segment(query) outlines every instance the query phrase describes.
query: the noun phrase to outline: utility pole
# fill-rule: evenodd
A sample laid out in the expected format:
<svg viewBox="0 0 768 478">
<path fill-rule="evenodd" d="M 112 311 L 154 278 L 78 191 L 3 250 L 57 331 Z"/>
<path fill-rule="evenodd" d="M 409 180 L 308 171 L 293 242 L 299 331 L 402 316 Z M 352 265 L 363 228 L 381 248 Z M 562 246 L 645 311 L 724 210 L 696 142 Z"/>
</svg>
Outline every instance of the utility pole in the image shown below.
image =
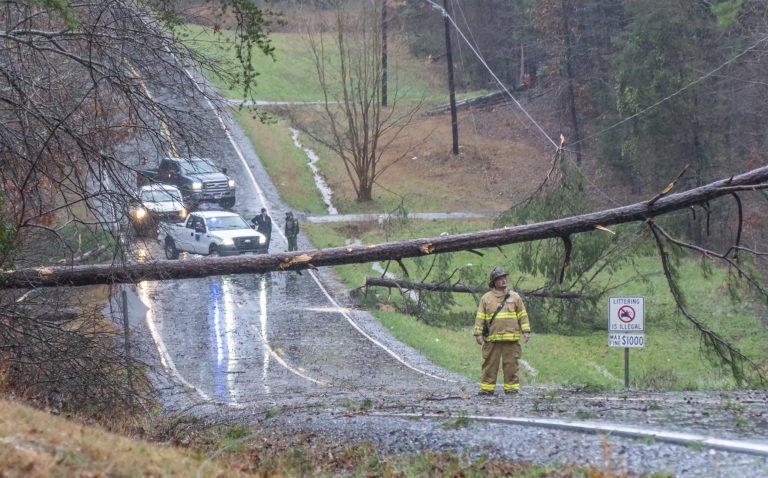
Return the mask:
<svg viewBox="0 0 768 478">
<path fill-rule="evenodd" d="M 449 16 L 450 12 L 448 0 L 444 0 L 444 17 L 445 31 L 446 53 L 446 58 L 448 66 L 448 76 L 450 100 L 451 116 L 453 143 L 453 154 L 458 156 L 459 150 L 457 118 L 455 96 L 454 75 L 451 49 Z"/>
<path fill-rule="evenodd" d="M 381 87 L 382 91 L 382 106 L 387 106 L 387 9 L 386 0 L 382 0 L 382 83 Z"/>
</svg>

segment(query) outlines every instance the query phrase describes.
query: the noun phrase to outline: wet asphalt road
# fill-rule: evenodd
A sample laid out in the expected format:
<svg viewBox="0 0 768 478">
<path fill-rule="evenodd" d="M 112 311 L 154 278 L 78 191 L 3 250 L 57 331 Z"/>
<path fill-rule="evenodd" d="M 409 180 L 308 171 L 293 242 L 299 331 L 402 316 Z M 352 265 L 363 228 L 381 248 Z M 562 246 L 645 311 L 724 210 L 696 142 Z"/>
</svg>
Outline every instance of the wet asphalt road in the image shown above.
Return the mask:
<svg viewBox="0 0 768 478">
<path fill-rule="evenodd" d="M 377 394 L 400 394 L 431 387 L 424 381 L 455 383 L 433 378 L 405 365 L 390 354 L 391 347 L 376 345 L 355 327 L 363 312 L 341 308 L 329 300 L 322 288 L 309 273 L 273 273 L 262 275 L 239 275 L 170 282 L 143 282 L 136 289 L 137 299 L 148 306 L 144 318 L 146 324 L 136 324 L 149 331 L 165 370 L 198 401 L 220 404 L 235 408 L 259 406 L 280 400 L 284 396 L 326 396 L 333 393 L 355 393 L 373 397 Z M 140 311 L 142 307 L 134 302 L 134 307 Z"/>
</svg>

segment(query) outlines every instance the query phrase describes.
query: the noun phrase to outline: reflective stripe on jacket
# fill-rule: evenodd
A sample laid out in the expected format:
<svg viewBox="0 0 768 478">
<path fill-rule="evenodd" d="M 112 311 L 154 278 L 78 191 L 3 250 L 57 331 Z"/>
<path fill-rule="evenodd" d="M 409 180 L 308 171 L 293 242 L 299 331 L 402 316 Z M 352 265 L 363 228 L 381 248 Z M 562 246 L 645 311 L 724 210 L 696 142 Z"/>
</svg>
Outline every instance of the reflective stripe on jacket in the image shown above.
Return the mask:
<svg viewBox="0 0 768 478">
<path fill-rule="evenodd" d="M 527 313 L 521 298 L 515 291 L 509 291 L 509 296 L 490 326 L 490 335 L 484 339 L 488 341 L 511 341 L 520 340 L 522 332 L 530 332 L 530 325 Z M 481 335 L 485 321 L 490 321 L 507 291 L 492 290 L 483 295 L 479 304 L 472 335 Z"/>
</svg>

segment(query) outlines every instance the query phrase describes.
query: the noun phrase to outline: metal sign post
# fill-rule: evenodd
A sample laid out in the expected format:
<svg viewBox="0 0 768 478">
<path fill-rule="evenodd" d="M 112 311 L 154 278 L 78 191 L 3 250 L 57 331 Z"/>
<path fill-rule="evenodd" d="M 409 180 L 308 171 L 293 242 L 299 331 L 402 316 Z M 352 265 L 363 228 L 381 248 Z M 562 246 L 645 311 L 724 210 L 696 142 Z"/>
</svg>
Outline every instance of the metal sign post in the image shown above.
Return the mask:
<svg viewBox="0 0 768 478">
<path fill-rule="evenodd" d="M 629 388 L 629 348 L 644 348 L 644 296 L 630 296 L 628 297 L 609 297 L 609 319 L 608 323 L 609 341 L 609 347 L 625 347 L 625 388 Z"/>
</svg>

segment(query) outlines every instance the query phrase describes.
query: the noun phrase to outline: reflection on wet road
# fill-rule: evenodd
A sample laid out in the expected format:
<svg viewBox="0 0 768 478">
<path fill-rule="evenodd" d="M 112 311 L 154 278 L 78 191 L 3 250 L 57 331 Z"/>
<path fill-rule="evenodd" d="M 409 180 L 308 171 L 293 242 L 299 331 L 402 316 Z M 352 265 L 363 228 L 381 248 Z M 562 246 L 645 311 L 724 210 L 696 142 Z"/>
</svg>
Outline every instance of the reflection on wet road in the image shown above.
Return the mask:
<svg viewBox="0 0 768 478">
<path fill-rule="evenodd" d="M 330 391 L 361 392 L 425 390 L 425 380 L 446 384 L 455 382 L 421 370 L 420 366 L 436 368 L 422 359 L 421 366 L 411 363 L 417 355 L 408 350 L 408 360 L 393 348 L 401 347 L 365 312 L 340 308 L 313 270 L 300 275 L 288 272 L 210 277 L 186 280 L 142 282 L 138 289 L 139 298 L 149 311 L 134 311 L 144 320 L 166 373 L 191 396 L 198 400 L 244 407 L 270 396 L 326 394 Z M 282 217 L 290 208 L 282 202 L 247 137 L 229 115 L 225 117 L 206 99 L 214 125 L 217 121 L 221 128 L 212 128 L 204 149 L 216 153 L 216 163 L 238 179 L 236 211 L 248 220 L 265 206 L 274 220 L 270 252 L 287 250 Z M 164 257 L 162 245 L 153 239 L 139 244 L 138 260 Z M 313 248 L 304 237 L 299 236 L 299 248 Z M 199 256 L 183 254 L 180 260 L 197 261 Z M 199 204 L 200 209 L 211 208 L 211 204 Z"/>
<path fill-rule="evenodd" d="M 261 275 L 244 275 L 213 277 L 181 281 L 142 282 L 139 289 L 140 298 L 149 309 L 145 319 L 166 370 L 189 391 L 195 391 L 199 399 L 241 408 L 267 395 L 318 392 L 329 388 L 374 391 L 389 387 L 407 388 L 421 382 L 426 374 L 409 365 L 360 329 L 345 316 L 346 312 L 333 303 L 310 274 L 273 273 Z"/>
</svg>

